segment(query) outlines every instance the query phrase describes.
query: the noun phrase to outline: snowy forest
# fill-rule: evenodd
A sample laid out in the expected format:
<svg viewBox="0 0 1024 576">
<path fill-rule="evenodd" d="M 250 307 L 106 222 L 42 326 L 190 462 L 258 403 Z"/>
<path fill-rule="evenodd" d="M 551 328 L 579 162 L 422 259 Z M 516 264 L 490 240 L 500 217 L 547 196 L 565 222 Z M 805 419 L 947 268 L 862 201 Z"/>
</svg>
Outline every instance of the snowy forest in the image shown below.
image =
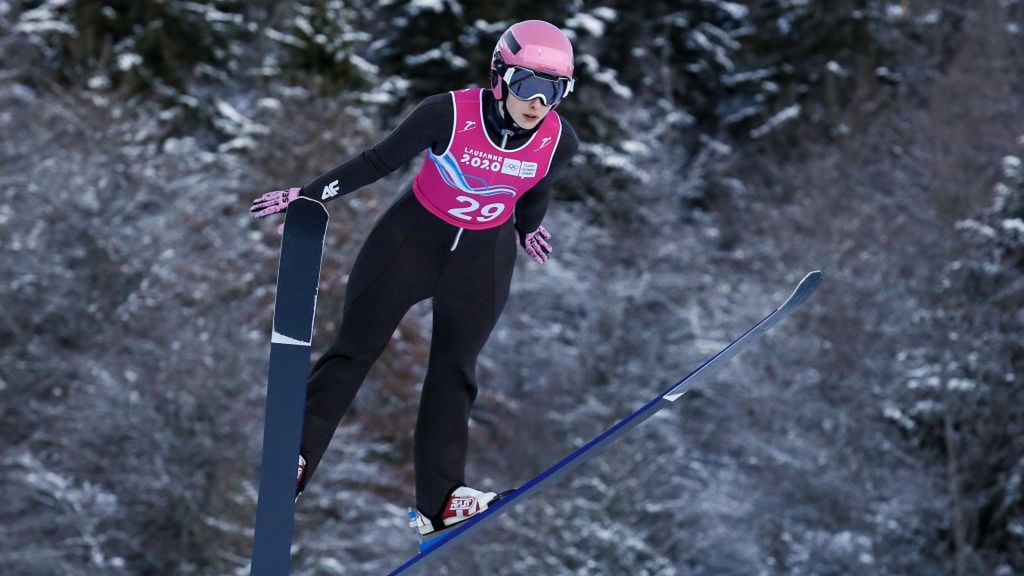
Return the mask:
<svg viewBox="0 0 1024 576">
<path fill-rule="evenodd" d="M 481 390 L 472 415 L 468 483 L 498 491 L 520 485 L 655 397 L 780 304 L 807 271 L 822 269 L 825 282 L 809 303 L 714 378 L 494 523 L 430 573 L 446 575 L 1024 575 L 1024 0 L 511 0 L 475 3 L 468 0 L 0 0 L 0 575 L 247 575 L 255 513 L 281 218 L 252 219 L 248 204 L 263 192 L 302 185 L 379 141 L 425 96 L 487 82 L 489 56 L 500 33 L 519 19 L 547 19 L 567 33 L 576 47 L 576 89 L 557 110 L 574 125 L 581 142 L 544 218 L 555 253 L 541 266 L 520 251 L 508 303 L 478 362 Z M 414 504 L 412 433 L 430 345 L 431 302 L 412 308 L 372 371 L 297 508 L 291 574 L 302 576 L 385 574 L 417 552 L 405 510 Z M 374 222 L 409 184 L 419 161 L 327 205 L 330 215 L 313 341 L 314 360 L 338 331 L 349 270 Z"/>
</svg>

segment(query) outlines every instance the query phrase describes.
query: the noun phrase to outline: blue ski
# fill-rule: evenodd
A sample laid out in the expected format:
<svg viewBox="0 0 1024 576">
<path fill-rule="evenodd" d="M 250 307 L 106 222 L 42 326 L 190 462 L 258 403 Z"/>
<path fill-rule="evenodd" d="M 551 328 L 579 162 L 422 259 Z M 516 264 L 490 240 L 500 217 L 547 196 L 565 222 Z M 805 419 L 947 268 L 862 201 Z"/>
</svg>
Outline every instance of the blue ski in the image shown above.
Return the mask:
<svg viewBox="0 0 1024 576">
<path fill-rule="evenodd" d="M 322 203 L 301 196 L 290 203 L 287 210 L 280 257 L 271 345 L 259 490 L 251 565 L 251 576 L 286 576 L 290 568 L 290 552 L 294 519 L 295 479 L 302 425 L 317 293 L 324 240 L 328 221 L 328 214 Z"/>
<path fill-rule="evenodd" d="M 519 488 L 492 504 L 484 511 L 463 522 L 445 530 L 435 538 L 422 544 L 421 552 L 393 571 L 390 575 L 411 574 L 433 562 L 451 554 L 453 550 L 484 525 L 493 521 L 552 481 L 563 476 L 578 465 L 591 459 L 615 440 L 670 405 L 692 388 L 705 381 L 722 367 L 726 361 L 751 345 L 763 333 L 789 315 L 808 299 L 818 287 L 822 279 L 821 271 L 814 271 L 806 275 L 784 303 L 742 335 L 684 378 L 641 408 Z"/>
</svg>

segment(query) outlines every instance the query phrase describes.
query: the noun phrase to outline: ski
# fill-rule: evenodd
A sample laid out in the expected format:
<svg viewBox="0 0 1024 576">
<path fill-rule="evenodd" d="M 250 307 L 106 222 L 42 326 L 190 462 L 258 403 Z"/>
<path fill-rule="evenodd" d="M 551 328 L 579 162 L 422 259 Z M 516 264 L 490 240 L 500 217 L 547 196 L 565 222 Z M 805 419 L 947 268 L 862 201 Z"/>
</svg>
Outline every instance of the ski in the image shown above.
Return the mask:
<svg viewBox="0 0 1024 576">
<path fill-rule="evenodd" d="M 290 568 L 290 554 L 294 517 L 296 471 L 303 417 L 317 294 L 328 215 L 322 203 L 300 196 L 288 205 L 281 247 L 271 345 L 260 478 L 250 575 L 255 576 L 286 576 Z"/>
<path fill-rule="evenodd" d="M 821 271 L 812 271 L 805 276 L 785 302 L 746 332 L 663 393 L 589 442 L 512 492 L 491 505 L 484 511 L 463 522 L 445 530 L 435 538 L 422 544 L 420 552 L 390 573 L 390 576 L 402 574 L 409 575 L 448 555 L 486 524 L 493 521 L 552 481 L 563 476 L 577 466 L 591 459 L 615 440 L 645 421 L 661 410 L 671 405 L 688 391 L 706 380 L 716 372 L 731 358 L 751 345 L 762 334 L 788 316 L 808 299 L 818 287 L 822 279 Z"/>
</svg>

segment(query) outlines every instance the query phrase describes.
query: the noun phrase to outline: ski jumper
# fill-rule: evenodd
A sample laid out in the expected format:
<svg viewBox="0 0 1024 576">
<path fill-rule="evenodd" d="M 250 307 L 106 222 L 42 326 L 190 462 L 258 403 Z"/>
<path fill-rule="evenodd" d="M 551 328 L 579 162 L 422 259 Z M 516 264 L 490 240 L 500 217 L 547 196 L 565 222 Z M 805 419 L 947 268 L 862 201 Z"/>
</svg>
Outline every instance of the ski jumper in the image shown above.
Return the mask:
<svg viewBox="0 0 1024 576">
<path fill-rule="evenodd" d="M 552 111 L 534 130 L 515 132 L 501 149 L 501 117 L 490 91 L 468 89 L 429 97 L 382 143 L 303 187 L 303 194 L 319 199 L 347 193 L 384 175 L 426 148 L 425 159 L 412 185 L 378 220 L 356 259 L 348 283 L 342 320 L 337 338 L 314 365 L 308 383 L 305 419 L 300 451 L 308 465 L 302 482 L 307 484 L 362 383 L 409 308 L 428 297 L 433 299 L 433 323 L 430 354 L 413 436 L 417 508 L 435 522 L 450 493 L 465 483 L 469 415 L 478 391 L 475 361 L 499 318 L 508 296 L 517 251 L 515 229 L 528 233 L 538 228 L 547 206 L 551 180 L 546 177 L 564 167 L 579 145 L 572 128 Z"/>
</svg>

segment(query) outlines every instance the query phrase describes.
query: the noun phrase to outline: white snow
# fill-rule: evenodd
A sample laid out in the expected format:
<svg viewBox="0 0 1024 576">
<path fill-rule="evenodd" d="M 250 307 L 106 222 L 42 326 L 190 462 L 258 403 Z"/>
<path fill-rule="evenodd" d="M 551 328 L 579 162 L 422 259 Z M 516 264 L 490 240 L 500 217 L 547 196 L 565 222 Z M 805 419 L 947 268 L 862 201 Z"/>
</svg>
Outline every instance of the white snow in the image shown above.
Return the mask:
<svg viewBox="0 0 1024 576">
<path fill-rule="evenodd" d="M 1002 219 L 1001 226 L 1005 231 L 1024 236 L 1024 220 L 1018 218 Z"/>
<path fill-rule="evenodd" d="M 413 13 L 417 13 L 428 10 L 437 13 L 442 13 L 444 6 L 444 0 L 411 0 L 408 5 L 408 10 Z"/>
<path fill-rule="evenodd" d="M 593 37 L 602 37 L 605 30 L 605 23 L 600 19 L 591 14 L 581 12 L 566 20 L 565 25 L 571 28 L 584 30 Z"/>
<path fill-rule="evenodd" d="M 220 114 L 233 123 L 242 126 L 250 123 L 249 119 L 243 115 L 236 109 L 225 101 L 217 99 L 215 106 Z"/>
<path fill-rule="evenodd" d="M 731 71 L 736 67 L 728 56 L 726 47 L 718 43 L 712 42 L 708 35 L 712 33 L 713 27 L 702 27 L 702 29 L 697 29 L 691 30 L 688 36 L 688 40 L 698 49 L 708 53 L 727 71 Z M 715 35 L 718 40 L 724 40 L 721 36 Z"/>
<path fill-rule="evenodd" d="M 1018 520 L 1014 520 L 1009 526 L 1009 531 L 1015 535 L 1019 537 L 1024 538 L 1024 522 Z"/>
<path fill-rule="evenodd" d="M 750 132 L 751 139 L 758 139 L 763 137 L 785 124 L 798 118 L 801 112 L 801 106 L 797 103 L 782 110 L 769 119 L 766 123 Z"/>
<path fill-rule="evenodd" d="M 244 23 L 245 19 L 242 13 L 230 13 L 219 10 L 214 6 L 197 2 L 186 2 L 181 5 L 186 9 L 201 15 L 206 21 L 240 25 Z"/>
<path fill-rule="evenodd" d="M 995 229 L 978 221 L 971 219 L 966 219 L 957 222 L 954 229 L 972 232 L 989 239 L 994 239 L 997 235 Z"/>
<path fill-rule="evenodd" d="M 50 0 L 33 9 L 26 11 L 20 15 L 19 22 L 13 29 L 17 32 L 28 34 L 39 34 L 52 33 L 74 35 L 76 31 L 73 25 L 63 20 L 60 12 L 71 4 L 71 0 Z"/>
<path fill-rule="evenodd" d="M 598 162 L 607 167 L 625 170 L 632 168 L 633 162 L 631 158 L 627 155 L 620 153 L 610 146 L 602 144 L 585 144 L 581 143 L 580 147 L 596 156 Z"/>
<path fill-rule="evenodd" d="M 715 2 L 715 6 L 729 14 L 733 19 L 740 20 L 745 19 L 749 12 L 749 9 L 740 3 L 719 1 Z"/>
<path fill-rule="evenodd" d="M 461 15 L 463 12 L 462 6 L 455 0 L 412 0 L 406 5 L 405 12 L 411 16 L 416 16 L 425 12 L 430 12 L 440 14 L 444 12 L 445 5 L 447 4 L 455 15 Z"/>
<path fill-rule="evenodd" d="M 473 28 L 487 35 L 498 35 L 505 31 L 508 26 L 508 23 L 504 21 L 492 22 L 494 23 L 481 19 L 476 19 L 473 23 Z"/>
<path fill-rule="evenodd" d="M 723 85 L 728 86 L 735 86 L 742 83 L 755 82 L 773 77 L 779 71 L 774 67 L 766 68 L 723 75 L 722 78 Z"/>
<path fill-rule="evenodd" d="M 628 87 L 618 82 L 616 70 L 610 69 L 606 69 L 602 68 L 596 58 L 588 54 L 576 56 L 577 67 L 586 68 L 591 71 L 591 78 L 595 81 L 609 87 L 613 93 L 620 97 L 625 99 L 632 98 L 632 90 Z"/>
<path fill-rule="evenodd" d="M 727 125 L 731 125 L 757 115 L 763 110 L 760 106 L 748 106 L 730 114 L 723 119 L 723 124 Z"/>
<path fill-rule="evenodd" d="M 720 46 L 720 50 L 724 49 L 736 51 L 741 49 L 741 44 L 733 38 L 730 33 L 715 25 L 707 22 L 703 22 L 696 28 L 715 41 Z"/>
<path fill-rule="evenodd" d="M 317 33 L 313 26 L 306 17 L 298 16 L 293 19 L 293 23 L 296 28 L 307 36 L 317 39 Z"/>
<path fill-rule="evenodd" d="M 977 383 L 972 380 L 964 378 L 951 378 L 948 383 L 948 388 L 953 391 L 960 391 L 960 392 L 973 390 L 977 388 Z"/>
<path fill-rule="evenodd" d="M 896 82 L 900 81 L 902 77 L 900 74 L 893 71 L 887 67 L 883 66 L 875 69 L 875 73 L 876 77 Z"/>
<path fill-rule="evenodd" d="M 376 76 L 379 72 L 379 67 L 375 65 L 358 55 L 349 53 L 348 58 L 349 61 L 358 72 L 364 76 Z"/>
<path fill-rule="evenodd" d="M 844 68 L 841 64 L 831 59 L 826 65 L 826 70 L 831 73 L 837 76 L 844 77 L 848 76 L 849 74 L 848 70 Z"/>
<path fill-rule="evenodd" d="M 886 6 L 886 15 L 891 18 L 896 19 L 904 17 L 908 13 L 905 9 L 903 4 L 899 3 L 891 3 Z"/>
<path fill-rule="evenodd" d="M 137 66 L 139 66 L 144 62 L 140 55 L 133 53 L 126 53 L 118 55 L 116 65 L 119 70 L 124 71 L 128 71 Z"/>
<path fill-rule="evenodd" d="M 419 65 L 429 61 L 442 59 L 445 56 L 439 48 L 435 48 L 419 54 L 406 56 L 404 60 L 407 65 Z"/>
<path fill-rule="evenodd" d="M 94 90 L 103 90 L 109 88 L 111 84 L 109 79 L 104 75 L 100 74 L 96 74 L 87 80 L 87 85 L 89 89 Z"/>
<path fill-rule="evenodd" d="M 936 24 L 942 20 L 942 14 L 941 10 L 933 9 L 920 18 L 920 22 L 927 25 L 932 25 Z"/>
<path fill-rule="evenodd" d="M 791 25 L 788 19 L 780 17 L 776 21 L 780 32 L 784 35 L 788 35 L 791 30 Z"/>
<path fill-rule="evenodd" d="M 621 146 L 624 151 L 630 154 L 637 155 L 646 155 L 651 152 L 651 148 L 646 144 L 637 140 L 626 140 L 621 143 Z"/>
<path fill-rule="evenodd" d="M 419 54 L 407 56 L 404 60 L 407 65 L 414 66 L 420 65 L 427 62 L 438 60 L 447 60 L 453 68 L 461 69 L 469 67 L 469 62 L 464 58 L 452 52 L 450 43 L 445 43 L 441 47 L 432 49 Z"/>
<path fill-rule="evenodd" d="M 71 35 L 75 33 L 75 29 L 72 25 L 62 22 L 54 20 L 41 20 L 37 21 L 24 21 L 18 24 L 15 28 L 16 32 L 28 34 L 41 34 L 50 32 Z"/>
<path fill-rule="evenodd" d="M 257 102 L 257 106 L 264 109 L 277 111 L 282 109 L 282 103 L 278 99 L 270 97 L 262 97 Z"/>
<path fill-rule="evenodd" d="M 883 411 L 883 416 L 887 419 L 893 421 L 903 428 L 910 430 L 914 429 L 916 426 L 915 422 L 901 410 L 894 406 L 886 406 Z"/>
<path fill-rule="evenodd" d="M 264 33 L 269 38 L 279 43 L 300 48 L 304 46 L 303 41 L 298 37 L 275 30 L 269 27 Z"/>
<path fill-rule="evenodd" d="M 927 399 L 916 402 L 911 411 L 917 414 L 932 414 L 942 412 L 942 404 L 935 400 Z"/>
<path fill-rule="evenodd" d="M 1022 167 L 1024 167 L 1020 158 L 1015 156 L 1005 156 L 1002 160 L 1002 168 L 1004 176 L 1008 178 L 1019 178 L 1024 171 L 1022 171 Z"/>
<path fill-rule="evenodd" d="M 254 122 L 231 105 L 219 99 L 214 103 L 220 117 L 215 119 L 214 123 L 219 129 L 234 137 L 218 146 L 218 152 L 232 152 L 254 148 L 257 143 L 253 135 L 263 135 L 269 133 L 269 129 L 265 126 Z"/>
<path fill-rule="evenodd" d="M 360 101 L 377 104 L 386 104 L 407 94 L 411 84 L 409 80 L 400 76 L 391 76 L 381 82 L 376 90 L 366 91 L 360 94 Z"/>
</svg>

